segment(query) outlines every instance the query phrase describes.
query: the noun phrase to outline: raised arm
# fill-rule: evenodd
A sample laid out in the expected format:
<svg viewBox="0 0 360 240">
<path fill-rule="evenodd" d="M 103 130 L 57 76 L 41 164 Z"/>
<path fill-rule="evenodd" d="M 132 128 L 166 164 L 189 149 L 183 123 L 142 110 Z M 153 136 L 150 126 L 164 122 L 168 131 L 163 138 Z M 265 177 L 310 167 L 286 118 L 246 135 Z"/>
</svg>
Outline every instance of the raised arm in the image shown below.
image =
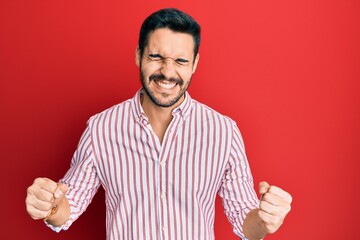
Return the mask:
<svg viewBox="0 0 360 240">
<path fill-rule="evenodd" d="M 47 178 L 36 178 L 33 183 L 27 190 L 27 196 L 25 201 L 28 214 L 34 219 L 37 220 L 41 219 L 45 220 L 50 224 L 54 226 L 60 226 L 64 224 L 69 218 L 70 214 L 70 207 L 67 198 L 64 196 L 68 189 L 67 185 L 61 183 L 57 183 Z"/>
<path fill-rule="evenodd" d="M 244 221 L 243 228 L 244 234 L 248 240 L 256 240 L 263 239 L 267 235 L 275 232 L 279 229 L 283 222 L 286 216 L 289 212 L 291 208 L 292 197 L 289 193 L 276 186 L 271 186 L 265 182 L 261 182 L 259 185 L 259 192 L 261 196 L 260 205 L 260 209 L 255 209 L 249 212 L 246 217 Z"/>
</svg>

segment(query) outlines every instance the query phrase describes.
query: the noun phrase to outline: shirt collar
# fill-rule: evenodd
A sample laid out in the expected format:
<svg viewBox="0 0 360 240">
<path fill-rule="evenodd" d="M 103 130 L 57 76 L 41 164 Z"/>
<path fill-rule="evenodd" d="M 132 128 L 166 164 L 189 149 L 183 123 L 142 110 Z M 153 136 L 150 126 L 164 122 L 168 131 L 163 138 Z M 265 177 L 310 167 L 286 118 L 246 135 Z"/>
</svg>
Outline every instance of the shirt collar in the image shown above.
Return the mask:
<svg viewBox="0 0 360 240">
<path fill-rule="evenodd" d="M 178 114 L 185 120 L 186 117 L 188 117 L 191 111 L 192 107 L 192 99 L 187 91 L 186 93 L 185 91 L 185 97 L 182 103 L 176 108 L 172 111 L 173 116 L 174 115 Z M 141 96 L 143 93 L 143 89 L 141 89 L 136 92 L 135 96 L 131 100 L 133 108 L 133 112 L 136 119 L 138 121 L 142 119 L 147 119 L 147 117 L 142 107 L 141 102 Z"/>
</svg>

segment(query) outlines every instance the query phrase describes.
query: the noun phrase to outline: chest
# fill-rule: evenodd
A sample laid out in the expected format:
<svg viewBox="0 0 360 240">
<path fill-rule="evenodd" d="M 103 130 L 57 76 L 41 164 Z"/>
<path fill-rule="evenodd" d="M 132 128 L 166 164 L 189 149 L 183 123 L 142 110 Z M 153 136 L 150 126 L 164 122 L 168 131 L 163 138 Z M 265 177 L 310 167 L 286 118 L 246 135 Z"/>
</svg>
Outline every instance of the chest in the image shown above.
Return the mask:
<svg viewBox="0 0 360 240">
<path fill-rule="evenodd" d="M 207 122 L 198 123 L 190 121 L 186 122 L 172 122 L 164 134 L 162 143 L 149 125 L 145 124 L 136 124 L 110 129 L 102 133 L 102 138 L 93 140 L 96 146 L 97 170 L 103 186 L 106 191 L 111 191 L 113 195 L 124 196 L 124 195 L 143 196 L 151 192 L 162 192 L 171 193 L 174 197 L 184 193 L 199 197 L 204 194 L 210 194 L 215 195 L 222 179 L 229 152 L 230 139 L 227 132 L 212 126 Z"/>
</svg>

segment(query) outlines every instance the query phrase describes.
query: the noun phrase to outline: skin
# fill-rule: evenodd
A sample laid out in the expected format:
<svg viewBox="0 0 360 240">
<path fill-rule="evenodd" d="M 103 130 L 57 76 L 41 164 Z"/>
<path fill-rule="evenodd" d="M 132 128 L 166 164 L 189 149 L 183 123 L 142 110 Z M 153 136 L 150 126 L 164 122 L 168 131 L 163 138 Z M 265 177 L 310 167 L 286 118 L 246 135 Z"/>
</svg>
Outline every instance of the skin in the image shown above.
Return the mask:
<svg viewBox="0 0 360 240">
<path fill-rule="evenodd" d="M 166 28 L 162 28 L 154 31 L 149 38 L 148 45 L 145 47 L 143 56 L 141 58 L 139 48 L 136 52 L 136 63 L 140 70 L 142 84 L 145 91 L 141 100 L 143 108 L 155 133 L 162 142 L 166 129 L 172 119 L 172 110 L 180 105 L 184 98 L 184 94 L 191 82 L 191 78 L 197 67 L 199 59 L 199 54 L 194 58 L 194 42 L 193 38 L 190 34 L 175 32 Z"/>
<path fill-rule="evenodd" d="M 145 47 L 143 56 L 141 58 L 139 49 L 136 50 L 136 63 L 140 70 L 140 75 L 143 87 L 145 92 L 142 96 L 141 103 L 144 110 L 154 131 L 162 144 L 165 132 L 172 119 L 172 110 L 180 105 L 184 99 L 184 94 L 190 84 L 192 76 L 196 70 L 199 59 L 199 54 L 194 58 L 194 41 L 192 36 L 188 34 L 175 32 L 165 28 L 154 30 L 149 37 L 148 45 Z M 260 208 L 250 211 L 247 215 L 244 221 L 243 228 L 246 238 L 253 240 L 263 239 L 267 235 L 276 232 L 282 224 L 291 207 L 292 198 L 290 194 L 278 187 L 272 186 L 265 182 L 261 182 L 259 186 L 259 194 L 261 195 Z M 38 178 L 34 182 L 27 190 L 26 207 L 29 214 L 33 219 L 42 219 L 47 218 L 47 222 L 55 226 L 61 226 L 69 219 L 70 213 L 70 207 L 65 195 L 68 187 L 64 184 L 58 183 L 46 178 Z M 58 211 L 53 215 L 48 217 L 51 211 L 54 206 L 58 206 Z"/>
<path fill-rule="evenodd" d="M 148 45 L 144 50 L 144 54 L 141 59 L 137 48 L 135 60 L 140 69 L 143 87 L 147 91 L 142 95 L 141 103 L 152 127 L 161 143 L 167 127 L 171 121 L 172 117 L 171 113 L 173 109 L 180 105 L 184 98 L 184 93 L 187 89 L 191 81 L 191 76 L 195 71 L 199 58 L 198 54 L 194 60 L 194 43 L 192 35 L 181 33 L 176 33 L 168 29 L 157 29 L 149 37 Z M 70 218 L 70 207 L 67 199 L 65 195 L 67 188 L 66 184 L 57 183 L 47 178 L 37 178 L 27 191 L 26 203 L 26 207 L 29 214 L 33 219 L 44 219 L 53 226 L 61 226 Z M 57 212 L 53 215 L 49 217 L 51 210 L 54 206 L 58 206 Z"/>
<path fill-rule="evenodd" d="M 255 209 L 249 212 L 246 217 L 244 221 L 243 228 L 244 233 L 247 239 L 252 240 L 256 240 L 263 239 L 266 235 L 274 233 L 278 230 L 283 223 L 284 219 L 291 209 L 292 197 L 289 193 L 276 186 L 271 186 L 266 182 L 264 181 L 259 183 L 259 193 L 261 196 L 260 205 L 260 209 Z"/>
<path fill-rule="evenodd" d="M 61 226 L 69 219 L 70 215 L 70 207 L 68 201 L 64 196 L 68 189 L 67 185 L 61 183 L 57 183 L 50 179 L 46 178 L 38 178 L 34 180 L 32 185 L 27 189 L 26 206 L 27 211 L 32 218 L 36 220 L 42 219 L 46 219 L 46 221 L 54 226 Z M 52 209 L 58 205 L 58 210 L 56 213 L 49 217 Z"/>
</svg>

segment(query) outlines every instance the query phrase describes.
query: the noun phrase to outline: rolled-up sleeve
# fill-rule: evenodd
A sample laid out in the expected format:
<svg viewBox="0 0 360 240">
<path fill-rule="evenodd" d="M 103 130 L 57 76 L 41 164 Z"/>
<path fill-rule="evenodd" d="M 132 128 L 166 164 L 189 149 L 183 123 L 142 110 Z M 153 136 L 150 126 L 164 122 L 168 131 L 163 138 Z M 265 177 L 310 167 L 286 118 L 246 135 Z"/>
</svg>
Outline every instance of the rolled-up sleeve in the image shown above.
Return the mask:
<svg viewBox="0 0 360 240">
<path fill-rule="evenodd" d="M 259 207 L 259 201 L 255 192 L 254 187 L 253 179 L 248 161 L 245 153 L 245 149 L 240 131 L 234 123 L 233 128 L 233 138 L 229 158 L 219 191 L 219 195 L 221 198 L 225 213 L 233 228 L 234 233 L 243 239 L 245 239 L 242 228 L 245 217 L 251 210 Z"/>
</svg>

